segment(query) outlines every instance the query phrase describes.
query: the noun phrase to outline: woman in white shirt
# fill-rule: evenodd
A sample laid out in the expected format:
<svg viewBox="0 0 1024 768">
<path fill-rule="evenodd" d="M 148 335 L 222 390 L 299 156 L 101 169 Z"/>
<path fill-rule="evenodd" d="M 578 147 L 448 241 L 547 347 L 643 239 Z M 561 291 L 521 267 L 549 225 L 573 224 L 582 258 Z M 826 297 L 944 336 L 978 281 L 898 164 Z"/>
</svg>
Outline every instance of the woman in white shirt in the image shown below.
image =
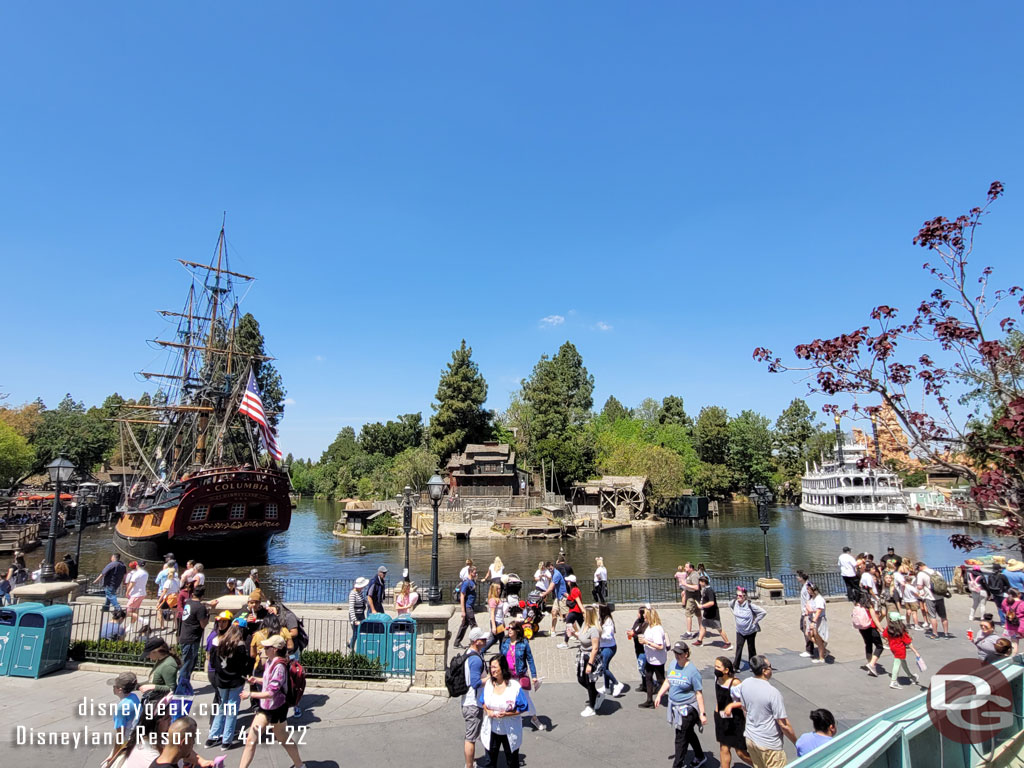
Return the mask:
<svg viewBox="0 0 1024 768">
<path fill-rule="evenodd" d="M 459 573 L 459 581 L 464 582 L 468 577 L 469 572 L 470 568 L 474 565 L 472 559 L 467 559 L 464 566 Z"/>
<path fill-rule="evenodd" d="M 505 656 L 499 655 L 492 658 L 488 664 L 488 679 L 482 691 L 480 703 L 483 709 L 484 719 L 480 737 L 482 743 L 488 751 L 490 765 L 497 766 L 499 752 L 504 748 L 507 768 L 519 768 L 519 750 L 522 743 L 522 714 L 528 710 L 529 703 L 518 682 L 513 677 Z"/>
<path fill-rule="evenodd" d="M 812 658 L 811 663 L 818 664 L 824 663 L 828 656 L 827 643 L 829 633 L 826 615 L 826 603 L 824 598 L 813 583 L 807 582 L 807 588 L 810 599 L 805 607 L 807 635 L 810 640 L 814 642 L 818 650 L 818 658 Z"/>
<path fill-rule="evenodd" d="M 595 557 L 596 567 L 593 579 L 594 585 L 592 593 L 595 601 L 599 604 L 603 604 L 607 603 L 607 586 L 608 574 L 602 557 Z"/>
<path fill-rule="evenodd" d="M 496 556 L 485 574 L 485 581 L 496 583 L 500 585 L 502 576 L 504 575 L 504 568 L 502 560 Z"/>
<path fill-rule="evenodd" d="M 637 706 L 643 708 L 654 708 L 654 696 L 665 681 L 665 665 L 667 658 L 667 636 L 657 611 L 652 608 L 646 611 L 648 625 L 639 642 L 644 646 L 645 660 L 645 685 L 647 693 L 647 700 Z"/>
<path fill-rule="evenodd" d="M 538 568 L 534 575 L 535 583 L 535 590 L 542 592 L 546 592 L 550 586 L 551 573 L 546 567 L 544 561 L 542 561 L 538 564 Z"/>
<path fill-rule="evenodd" d="M 599 644 L 599 649 L 604 665 L 604 692 L 618 698 L 622 693 L 625 685 L 618 681 L 610 669 L 611 660 L 617 651 L 617 643 L 615 635 L 615 625 L 612 616 L 612 607 L 606 604 L 600 604 L 598 608 L 598 616 L 601 628 L 601 634 Z"/>
</svg>

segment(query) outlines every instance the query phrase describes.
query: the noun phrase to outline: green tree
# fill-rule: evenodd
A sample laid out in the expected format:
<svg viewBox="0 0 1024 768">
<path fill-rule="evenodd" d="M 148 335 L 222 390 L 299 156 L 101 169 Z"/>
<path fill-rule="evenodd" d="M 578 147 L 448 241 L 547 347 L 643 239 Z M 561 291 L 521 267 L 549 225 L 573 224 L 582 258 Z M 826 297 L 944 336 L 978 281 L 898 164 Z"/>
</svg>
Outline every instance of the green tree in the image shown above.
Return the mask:
<svg viewBox="0 0 1024 768">
<path fill-rule="evenodd" d="M 252 365 L 266 416 L 269 424 L 276 428 L 284 414 L 286 393 L 281 376 L 271 361 L 259 359 L 266 356 L 265 341 L 260 329 L 259 323 L 251 313 L 246 313 L 239 319 L 235 334 L 236 350 L 242 355 L 253 356 Z M 240 375 L 247 376 L 247 372 L 241 370 Z"/>
<path fill-rule="evenodd" d="M 5 422 L 0 421 L 0 486 L 6 488 L 10 487 L 21 480 L 28 474 L 35 464 L 35 453 L 28 440 Z"/>
<path fill-rule="evenodd" d="M 727 465 L 732 475 L 733 488 L 745 494 L 749 494 L 755 484 L 763 484 L 771 486 L 771 480 L 775 467 L 772 453 L 773 437 L 768 418 L 749 410 L 744 410 L 728 424 L 728 450 Z"/>
<path fill-rule="evenodd" d="M 5 423 L 26 439 L 30 439 L 42 422 L 42 414 L 46 406 L 40 398 L 32 402 L 24 404 L 16 408 L 0 407 L 0 421 Z"/>
<path fill-rule="evenodd" d="M 693 430 L 694 444 L 701 461 L 711 464 L 725 464 L 729 446 L 728 414 L 725 409 L 717 406 L 709 406 L 701 409 L 699 413 Z"/>
<path fill-rule="evenodd" d="M 108 437 L 104 432 L 104 426 L 96 414 L 87 415 L 84 405 L 67 394 L 56 408 L 42 413 L 42 421 L 33 436 L 32 441 L 39 466 L 45 465 L 63 452 L 77 467 L 89 471 L 100 462 L 109 446 Z"/>
<path fill-rule="evenodd" d="M 696 494 L 718 499 L 727 497 L 732 487 L 732 476 L 727 466 L 723 464 L 714 464 L 703 462 L 699 462 L 690 478 L 691 485 Z"/>
<path fill-rule="evenodd" d="M 389 421 L 385 424 L 378 422 L 365 424 L 360 432 L 359 441 L 362 448 L 368 453 L 380 453 L 389 457 L 393 457 L 406 450 L 422 444 L 424 428 L 421 413 L 399 415 L 397 421 Z"/>
<path fill-rule="evenodd" d="M 805 469 L 805 462 L 811 460 L 810 452 L 813 448 L 815 436 L 823 429 L 815 420 L 815 415 L 805 401 L 796 397 L 777 419 L 774 433 L 776 455 L 780 477 L 780 494 L 789 501 L 800 494 L 800 479 Z"/>
<path fill-rule="evenodd" d="M 661 424 L 678 424 L 690 431 L 693 426 L 693 421 L 685 411 L 683 399 L 679 396 L 671 395 L 663 398 L 658 419 Z"/>
<path fill-rule="evenodd" d="M 437 402 L 431 406 L 434 412 L 430 422 L 428 433 L 430 450 L 443 462 L 454 452 L 463 449 L 467 444 L 486 440 L 491 435 L 491 422 L 493 414 L 483 408 L 488 390 L 486 382 L 472 358 L 472 350 L 463 339 L 459 349 L 452 352 L 452 360 L 442 372 L 435 398 Z"/>
<path fill-rule="evenodd" d="M 427 482 L 437 469 L 434 453 L 421 446 L 408 448 L 395 457 L 391 469 L 390 497 L 402 491 L 406 485 L 417 491 L 425 488 Z"/>
<path fill-rule="evenodd" d="M 655 504 L 680 496 L 687 487 L 685 463 L 681 457 L 673 451 L 657 445 L 634 442 L 619 442 L 606 457 L 599 462 L 602 473 L 612 475 L 633 475 L 646 476 L 651 484 L 651 492 Z"/>
<path fill-rule="evenodd" d="M 605 417 L 609 422 L 613 423 L 618 420 L 630 418 L 631 415 L 629 410 L 625 408 L 619 400 L 613 396 L 610 396 L 605 403 L 602 410 L 601 415 Z"/>
</svg>

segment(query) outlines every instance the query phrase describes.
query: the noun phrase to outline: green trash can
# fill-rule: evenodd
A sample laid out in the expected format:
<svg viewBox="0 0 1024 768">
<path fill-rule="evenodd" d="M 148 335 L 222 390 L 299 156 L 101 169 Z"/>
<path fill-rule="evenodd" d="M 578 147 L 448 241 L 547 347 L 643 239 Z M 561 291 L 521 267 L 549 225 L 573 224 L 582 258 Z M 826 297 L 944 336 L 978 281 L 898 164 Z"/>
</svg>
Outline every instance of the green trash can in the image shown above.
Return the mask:
<svg viewBox="0 0 1024 768">
<path fill-rule="evenodd" d="M 73 610 L 68 605 L 51 605 L 38 608 L 21 614 L 18 624 L 14 650 L 8 672 L 10 676 L 37 678 L 65 667 L 72 633 Z"/>
<path fill-rule="evenodd" d="M 415 646 L 416 638 L 416 620 L 407 616 L 402 616 L 393 620 L 390 625 L 389 660 L 387 668 L 391 674 L 412 678 L 415 671 L 416 650 Z"/>
<path fill-rule="evenodd" d="M 388 614 L 376 613 L 367 616 L 360 625 L 359 632 L 354 651 L 369 658 L 379 660 L 382 666 L 386 669 L 389 661 L 390 651 L 389 641 L 390 637 L 390 626 L 393 620 Z"/>
<path fill-rule="evenodd" d="M 0 676 L 7 675 L 10 667 L 10 662 L 13 657 L 17 633 L 17 629 L 20 618 L 24 613 L 42 608 L 42 603 L 29 602 L 17 604 L 0 609 Z"/>
</svg>

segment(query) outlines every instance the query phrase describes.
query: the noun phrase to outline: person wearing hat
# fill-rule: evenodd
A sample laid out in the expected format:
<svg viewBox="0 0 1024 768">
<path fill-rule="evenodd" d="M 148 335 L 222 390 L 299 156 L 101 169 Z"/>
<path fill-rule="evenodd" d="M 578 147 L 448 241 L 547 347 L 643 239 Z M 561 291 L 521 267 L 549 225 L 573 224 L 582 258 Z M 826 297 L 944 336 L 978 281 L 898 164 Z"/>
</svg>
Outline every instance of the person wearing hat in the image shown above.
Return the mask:
<svg viewBox="0 0 1024 768">
<path fill-rule="evenodd" d="M 461 623 L 454 642 L 454 647 L 459 648 L 468 629 L 476 627 L 475 613 L 476 583 L 477 570 L 475 566 L 470 566 L 466 578 L 459 586 L 459 598 L 461 614 Z"/>
<path fill-rule="evenodd" d="M 218 631 L 209 650 L 210 681 L 215 690 L 216 707 L 206 746 L 211 747 L 219 744 L 225 752 L 235 746 L 236 724 L 241 694 L 247 674 L 252 672 L 252 662 L 240 627 L 232 621 L 230 612 L 224 611 L 217 617 Z M 220 633 L 220 623 L 226 619 L 229 625 Z"/>
<path fill-rule="evenodd" d="M 1004 574 L 1009 584 L 1009 587 L 1015 589 L 1024 594 L 1024 562 L 1011 558 L 1007 562 L 1004 572 Z"/>
<path fill-rule="evenodd" d="M 125 736 L 132 724 L 138 716 L 140 705 L 139 695 L 137 691 L 139 685 L 136 675 L 131 672 L 122 672 L 115 677 L 107 681 L 107 685 L 111 686 L 115 695 L 120 699 L 113 717 L 114 727 Z"/>
<path fill-rule="evenodd" d="M 382 565 L 378 569 L 377 573 L 367 592 L 368 610 L 369 613 L 385 613 L 386 583 L 388 571 L 387 567 Z"/>
<path fill-rule="evenodd" d="M 249 676 L 248 683 L 262 685 L 262 691 L 242 691 L 240 699 L 254 699 L 259 701 L 260 709 L 254 718 L 248 734 L 239 768 L 248 768 L 254 757 L 257 744 L 264 740 L 261 736 L 265 728 L 270 727 L 276 742 L 281 744 L 292 761 L 293 766 L 300 768 L 304 765 L 295 739 L 290 737 L 286 729 L 288 710 L 286 695 L 288 681 L 287 642 L 279 635 L 273 635 L 260 643 L 266 660 L 263 677 Z"/>
<path fill-rule="evenodd" d="M 669 701 L 669 721 L 675 728 L 675 750 L 673 766 L 683 766 L 688 747 L 693 749 L 694 756 L 689 765 L 694 768 L 705 765 L 707 759 L 695 731 L 699 722 L 702 728 L 707 722 L 700 672 L 690 659 L 690 649 L 686 641 L 680 640 L 671 645 L 672 656 L 666 669 L 666 677 L 654 699 L 654 707 L 659 708 L 662 697 L 667 693 Z"/>
<path fill-rule="evenodd" d="M 260 585 L 258 574 L 258 569 L 252 568 L 250 571 L 248 576 L 243 583 L 240 589 L 241 594 L 246 595 L 250 595 L 254 590 L 259 589 Z"/>
<path fill-rule="evenodd" d="M 567 592 L 565 601 L 567 612 L 564 618 L 564 641 L 556 646 L 560 649 L 567 649 L 569 640 L 575 636 L 583 622 L 584 618 L 581 590 L 577 587 L 577 578 L 573 573 L 565 577 L 567 585 Z"/>
<path fill-rule="evenodd" d="M 225 594 L 233 596 L 238 594 L 237 579 L 233 577 L 227 577 L 225 581 Z"/>
<path fill-rule="evenodd" d="M 367 599 L 364 591 L 370 582 L 364 577 L 358 577 L 355 581 L 353 589 L 350 591 L 348 604 L 349 608 L 350 636 L 348 643 L 348 647 L 350 651 L 354 648 L 359 634 L 359 628 L 367 613 Z"/>
<path fill-rule="evenodd" d="M 165 695 L 174 690 L 177 684 L 177 676 L 180 665 L 180 658 L 172 652 L 164 639 L 152 637 L 146 641 L 143 653 L 145 658 L 154 662 L 148 681 L 138 689 L 142 693 L 153 691 Z"/>
<path fill-rule="evenodd" d="M 468 633 L 468 648 L 463 666 L 465 678 L 468 689 L 462 700 L 461 705 L 465 728 L 464 745 L 464 755 L 466 768 L 475 768 L 475 745 L 480 736 L 483 723 L 483 712 L 479 702 L 486 682 L 484 662 L 482 658 L 482 651 L 487 642 L 488 634 L 478 627 L 473 626 Z"/>
</svg>

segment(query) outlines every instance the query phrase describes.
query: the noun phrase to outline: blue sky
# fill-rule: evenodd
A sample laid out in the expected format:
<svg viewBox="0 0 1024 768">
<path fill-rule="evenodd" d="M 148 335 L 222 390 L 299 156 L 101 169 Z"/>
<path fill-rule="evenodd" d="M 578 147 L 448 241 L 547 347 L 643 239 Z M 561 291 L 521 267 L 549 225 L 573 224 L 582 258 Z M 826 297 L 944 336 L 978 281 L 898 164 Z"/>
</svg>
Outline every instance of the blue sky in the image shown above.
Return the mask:
<svg viewBox="0 0 1024 768">
<path fill-rule="evenodd" d="M 37 3 L 7 2 L 0 10 L 0 129 L 4 155 L 0 188 L 0 249 L 7 320 L 0 385 L 15 403 L 41 396 L 52 405 L 67 391 L 92 405 L 112 391 L 135 396 L 145 388 L 131 375 L 155 359 L 144 342 L 166 327 L 153 309 L 180 307 L 187 283 L 175 257 L 201 261 L 210 255 L 225 210 L 234 269 L 259 276 L 244 305 L 259 318 L 290 395 L 280 443 L 297 456 L 318 456 L 341 427 L 429 408 L 441 368 L 464 336 L 490 385 L 489 407 L 501 409 L 540 356 L 572 339 L 596 379 L 595 403 L 681 394 L 690 412 L 710 403 L 776 415 L 804 387 L 792 377 L 770 375 L 750 358 L 755 345 L 786 351 L 798 342 L 856 327 L 876 303 L 910 307 L 932 290 L 911 240 L 922 220 L 979 204 L 993 178 L 1004 181 L 1008 192 L 986 224 L 979 259 L 996 267 L 999 284 L 1022 280 L 1016 224 L 1023 214 L 1020 4 L 872 3 L 736 4 L 728 9 L 679 3 L 304 3 L 64 4 L 58 13 Z"/>
</svg>

